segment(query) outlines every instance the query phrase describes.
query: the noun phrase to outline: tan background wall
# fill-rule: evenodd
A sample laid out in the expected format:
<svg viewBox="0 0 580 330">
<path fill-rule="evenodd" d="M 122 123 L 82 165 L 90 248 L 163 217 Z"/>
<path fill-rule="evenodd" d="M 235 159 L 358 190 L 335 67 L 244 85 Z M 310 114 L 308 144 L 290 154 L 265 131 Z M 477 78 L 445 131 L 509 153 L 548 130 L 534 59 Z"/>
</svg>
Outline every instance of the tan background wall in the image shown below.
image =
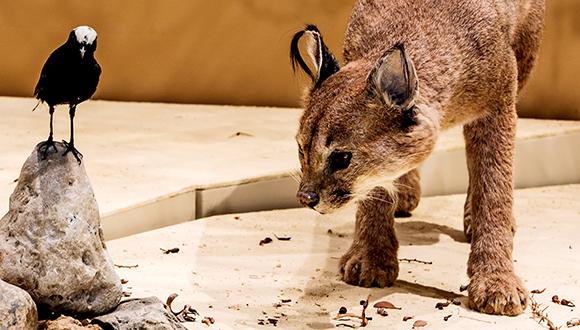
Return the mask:
<svg viewBox="0 0 580 330">
<path fill-rule="evenodd" d="M 580 0 L 547 0 L 546 25 L 540 58 L 533 76 L 522 96 L 519 113 L 531 117 L 569 119 L 580 119 Z"/>
<path fill-rule="evenodd" d="M 342 38 L 353 0 L 188 0 L 172 0 L 82 1 L 74 0 L 44 1 L 3 1 L 0 8 L 0 95 L 30 96 L 43 63 L 50 52 L 65 40 L 71 28 L 84 24 L 93 26 L 99 33 L 97 57 L 103 68 L 102 81 L 95 97 L 103 99 L 200 103 L 297 106 L 303 80 L 292 75 L 288 58 L 288 43 L 293 33 L 305 23 L 313 22 L 319 25 L 331 49 L 340 57 Z M 548 0 L 549 16 L 545 42 L 540 65 L 522 103 L 521 115 L 580 119 L 580 95 L 577 80 L 580 75 L 580 2 L 576 0 Z"/>
</svg>

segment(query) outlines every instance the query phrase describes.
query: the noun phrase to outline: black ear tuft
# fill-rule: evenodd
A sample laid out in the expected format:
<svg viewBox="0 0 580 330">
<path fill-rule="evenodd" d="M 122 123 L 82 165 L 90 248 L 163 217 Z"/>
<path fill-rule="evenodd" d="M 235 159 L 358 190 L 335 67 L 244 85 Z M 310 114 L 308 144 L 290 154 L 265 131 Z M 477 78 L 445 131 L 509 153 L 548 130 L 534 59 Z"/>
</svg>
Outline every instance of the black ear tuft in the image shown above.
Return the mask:
<svg viewBox="0 0 580 330">
<path fill-rule="evenodd" d="M 368 85 L 376 94 L 380 95 L 388 107 L 397 107 L 405 110 L 412 106 L 418 90 L 418 83 L 413 63 L 406 53 L 403 44 L 397 44 L 393 47 L 385 52 L 369 75 Z"/>
<path fill-rule="evenodd" d="M 290 57 L 293 71 L 295 72 L 297 65 L 309 76 L 310 76 L 313 81 L 317 80 L 314 75 L 301 56 L 298 44 L 300 39 L 301 39 L 305 32 L 305 30 L 301 30 L 294 35 L 291 41 L 290 50 Z"/>
<path fill-rule="evenodd" d="M 290 57 L 293 69 L 294 71 L 298 65 L 312 80 L 316 87 L 329 77 L 340 69 L 339 65 L 335 58 L 324 43 L 319 30 L 315 25 L 307 25 L 304 30 L 297 32 L 292 38 L 290 46 Z M 308 50 L 315 73 L 310 69 L 304 60 L 299 49 L 299 41 L 305 34 L 310 38 L 308 46 Z"/>
</svg>

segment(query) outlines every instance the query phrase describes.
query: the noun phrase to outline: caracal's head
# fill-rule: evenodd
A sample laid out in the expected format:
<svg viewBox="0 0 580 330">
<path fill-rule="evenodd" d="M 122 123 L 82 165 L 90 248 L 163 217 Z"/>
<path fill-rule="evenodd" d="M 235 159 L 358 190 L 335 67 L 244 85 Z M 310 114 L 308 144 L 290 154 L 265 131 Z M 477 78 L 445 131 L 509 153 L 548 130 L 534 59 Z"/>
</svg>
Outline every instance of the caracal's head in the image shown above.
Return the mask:
<svg viewBox="0 0 580 330">
<path fill-rule="evenodd" d="M 384 50 L 373 59 L 360 59 L 349 63 L 341 68 L 324 43 L 321 34 L 315 26 L 310 25 L 295 35 L 291 44 L 291 56 L 294 66 L 298 66 L 312 78 L 313 83 L 305 98 L 304 105 L 305 109 L 296 138 L 298 144 L 301 169 L 301 181 L 297 197 L 302 204 L 323 213 L 328 213 L 345 206 L 348 202 L 363 198 L 378 185 L 392 190 L 394 180 L 420 164 L 432 150 L 436 139 L 437 127 L 423 112 L 421 106 L 415 103 L 419 85 L 414 66 L 401 43 Z M 303 37 L 308 39 L 308 51 L 311 62 L 309 66 L 300 54 L 299 41 Z"/>
</svg>

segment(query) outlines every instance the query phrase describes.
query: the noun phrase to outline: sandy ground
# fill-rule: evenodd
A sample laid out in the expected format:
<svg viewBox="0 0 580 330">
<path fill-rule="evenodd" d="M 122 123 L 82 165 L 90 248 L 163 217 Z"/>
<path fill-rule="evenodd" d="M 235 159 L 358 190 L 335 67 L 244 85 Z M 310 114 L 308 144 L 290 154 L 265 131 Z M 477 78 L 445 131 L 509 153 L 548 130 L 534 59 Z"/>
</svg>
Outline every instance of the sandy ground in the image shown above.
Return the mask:
<svg viewBox="0 0 580 330">
<path fill-rule="evenodd" d="M 336 323 L 332 319 L 342 305 L 354 313 L 360 313 L 359 301 L 371 295 L 371 303 L 384 299 L 403 309 L 390 311 L 388 316 L 378 316 L 374 308 L 369 308 L 368 315 L 373 317 L 367 328 L 388 329 L 411 329 L 415 320 L 426 320 L 430 329 L 542 329 L 531 317 L 530 309 L 518 317 L 502 317 L 479 314 L 466 308 L 467 296 L 459 291 L 460 285 L 467 283 L 466 264 L 469 248 L 462 231 L 463 195 L 425 198 L 411 218 L 397 220 L 396 228 L 401 246 L 398 257 L 424 260 L 433 264 L 401 262 L 400 276 L 392 288 L 368 289 L 344 284 L 337 275 L 338 259 L 350 245 L 354 228 L 352 209 L 333 216 L 321 216 L 309 210 L 299 209 L 219 216 L 178 225 L 109 242 L 108 247 L 115 262 L 120 265 L 139 265 L 135 268 L 118 268 L 121 277 L 129 281 L 123 287 L 135 297 L 155 295 L 163 300 L 172 293 L 180 294 L 174 304 L 175 310 L 189 303 L 203 316 L 215 317 L 214 329 L 245 329 L 271 327 L 258 325 L 260 319 L 273 318 L 279 320 L 277 327 L 285 329 L 335 329 Z M 547 312 L 556 325 L 560 326 L 573 317 L 580 317 L 580 310 L 550 303 L 553 294 L 580 304 L 580 184 L 517 191 L 515 209 L 518 225 L 514 255 L 516 269 L 530 290 L 547 288 L 544 293 L 534 297 L 547 308 Z M 437 310 L 435 304 L 455 297 L 462 303 Z M 160 248 L 175 248 L 181 249 L 177 254 L 163 254 Z M 257 243 L 266 237 L 271 237 L 274 242 L 261 246 Z M 191 328 L 207 328 L 199 322 L 186 324 Z M 291 241 L 279 241 L 274 235 L 291 237 Z M 403 316 L 414 316 L 410 321 L 403 321 Z"/>
</svg>

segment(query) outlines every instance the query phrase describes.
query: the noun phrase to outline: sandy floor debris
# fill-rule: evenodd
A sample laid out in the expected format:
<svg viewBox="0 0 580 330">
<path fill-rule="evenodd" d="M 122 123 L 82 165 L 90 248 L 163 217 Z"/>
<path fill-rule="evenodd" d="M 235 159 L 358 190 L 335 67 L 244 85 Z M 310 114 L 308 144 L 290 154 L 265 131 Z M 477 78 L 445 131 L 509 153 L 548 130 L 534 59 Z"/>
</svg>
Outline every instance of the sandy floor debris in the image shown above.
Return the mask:
<svg viewBox="0 0 580 330">
<path fill-rule="evenodd" d="M 534 319 L 532 309 L 517 317 L 501 317 L 479 314 L 468 309 L 466 293 L 459 290 L 460 285 L 468 282 L 465 273 L 469 248 L 462 231 L 463 195 L 426 198 L 411 218 L 397 220 L 396 228 L 401 246 L 398 257 L 428 261 L 432 263 L 400 262 L 400 276 L 393 287 L 366 289 L 345 284 L 338 278 L 338 260 L 350 245 L 354 225 L 352 210 L 333 217 L 324 217 L 305 209 L 250 213 L 234 218 L 230 215 L 214 217 L 162 229 L 109 242 L 108 246 L 114 261 L 120 265 L 140 265 L 136 268 L 116 268 L 121 277 L 131 282 L 133 297 L 155 296 L 166 297 L 168 292 L 177 292 L 176 306 L 191 305 L 202 315 L 211 315 L 215 322 L 209 328 L 222 329 L 263 329 L 268 326 L 286 329 L 336 329 L 334 318 L 343 306 L 349 313 L 360 316 L 361 308 L 359 302 L 370 296 L 366 317 L 370 319 L 366 328 L 397 329 L 545 329 L 546 324 Z M 530 290 L 547 288 L 543 293 L 534 293 L 534 298 L 557 327 L 580 317 L 579 309 L 551 302 L 554 295 L 572 302 L 580 301 L 580 234 L 580 184 L 517 191 L 516 195 L 515 212 L 518 224 L 514 256 L 516 268 Z M 256 243 L 266 237 L 273 237 L 276 232 L 293 237 L 290 241 L 277 241 L 261 246 Z M 388 302 L 401 309 L 387 309 L 388 316 L 381 316 L 373 306 L 380 302 Z M 180 253 L 168 255 L 159 252 L 159 246 L 179 246 Z M 206 323 L 184 323 L 190 328 L 208 329 Z M 329 229 L 334 233 L 345 233 L 341 236 L 328 234 Z"/>
</svg>

